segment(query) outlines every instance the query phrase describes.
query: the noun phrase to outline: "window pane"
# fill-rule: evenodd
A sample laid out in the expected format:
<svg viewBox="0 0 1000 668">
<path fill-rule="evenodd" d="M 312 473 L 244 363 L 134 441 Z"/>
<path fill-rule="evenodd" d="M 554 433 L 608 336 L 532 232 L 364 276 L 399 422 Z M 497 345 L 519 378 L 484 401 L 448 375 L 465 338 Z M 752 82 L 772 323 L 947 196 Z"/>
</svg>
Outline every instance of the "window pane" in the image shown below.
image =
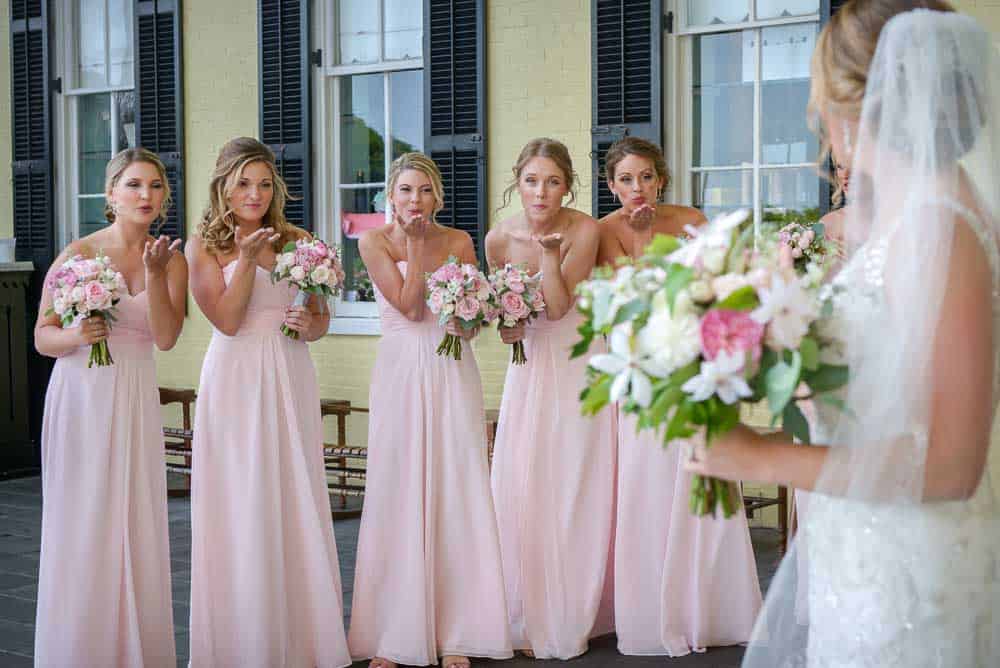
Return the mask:
<svg viewBox="0 0 1000 668">
<path fill-rule="evenodd" d="M 725 171 L 698 172 L 692 173 L 692 187 L 694 206 L 700 209 L 710 218 L 720 213 L 740 208 L 751 208 L 753 201 L 753 170 L 727 170 Z"/>
<path fill-rule="evenodd" d="M 83 194 L 99 194 L 104 192 L 104 169 L 111 156 L 111 94 L 97 94 L 77 97 L 78 131 L 78 166 L 79 172 L 78 193 Z"/>
<path fill-rule="evenodd" d="M 77 14 L 78 28 L 76 32 L 78 44 L 78 77 L 77 86 L 82 88 L 103 87 L 107 85 L 105 54 L 105 0 L 80 0 Z"/>
<path fill-rule="evenodd" d="M 692 38 L 693 130 L 693 166 L 736 166 L 753 162 L 753 83 L 752 50 L 750 68 L 746 63 L 745 35 L 752 35 L 754 31 L 745 31 L 696 36 Z"/>
<path fill-rule="evenodd" d="M 133 0 L 109 0 L 109 52 L 110 60 L 108 68 L 108 83 L 113 86 L 133 86 L 134 75 L 133 50 L 132 44 L 133 22 L 132 14 Z"/>
<path fill-rule="evenodd" d="M 339 0 L 339 64 L 346 64 L 375 62 L 379 60 L 378 47 L 378 10 L 377 3 L 367 0 Z"/>
<path fill-rule="evenodd" d="M 819 12 L 820 4 L 819 0 L 757 0 L 757 19 L 764 19 L 815 14 Z"/>
<path fill-rule="evenodd" d="M 122 150 L 135 146 L 135 91 L 121 91 L 111 94 L 117 110 L 117 125 L 115 153 Z"/>
<path fill-rule="evenodd" d="M 749 0 L 687 0 L 687 20 L 689 26 L 700 26 L 738 23 L 749 20 Z"/>
<path fill-rule="evenodd" d="M 810 162 L 818 158 L 818 141 L 808 126 L 806 112 L 810 89 L 809 66 L 817 31 L 817 24 L 809 24 L 771 27 L 762 30 L 762 81 L 761 88 L 762 122 L 761 135 L 762 147 L 761 156 L 763 164 L 780 164 Z"/>
<path fill-rule="evenodd" d="M 346 276 L 342 300 L 350 302 L 370 302 L 374 301 L 372 284 L 358 250 L 358 239 L 363 231 L 384 225 L 384 198 L 382 186 L 362 189 L 340 189 L 341 204 L 342 258 Z"/>
<path fill-rule="evenodd" d="M 365 183 L 385 181 L 384 167 L 385 119 L 384 108 L 384 73 L 340 77 L 340 121 L 341 183 Z"/>
<path fill-rule="evenodd" d="M 819 219 L 820 179 L 815 168 L 788 168 L 784 169 L 766 169 L 762 171 L 761 195 L 764 221 L 773 220 L 785 222 L 793 220 L 813 222 Z"/>
<path fill-rule="evenodd" d="M 394 72 L 390 74 L 390 110 L 392 134 L 392 159 L 406 152 L 423 150 L 424 123 L 423 110 L 423 78 L 421 69 L 408 71 Z"/>
<path fill-rule="evenodd" d="M 79 198 L 79 237 L 81 238 L 98 230 L 105 227 L 109 224 L 104 215 L 105 197 L 97 197 Z"/>
<path fill-rule="evenodd" d="M 385 60 L 392 60 L 416 59 L 422 57 L 422 2 L 416 2 L 412 0 L 385 0 L 384 11 L 384 40 Z"/>
</svg>

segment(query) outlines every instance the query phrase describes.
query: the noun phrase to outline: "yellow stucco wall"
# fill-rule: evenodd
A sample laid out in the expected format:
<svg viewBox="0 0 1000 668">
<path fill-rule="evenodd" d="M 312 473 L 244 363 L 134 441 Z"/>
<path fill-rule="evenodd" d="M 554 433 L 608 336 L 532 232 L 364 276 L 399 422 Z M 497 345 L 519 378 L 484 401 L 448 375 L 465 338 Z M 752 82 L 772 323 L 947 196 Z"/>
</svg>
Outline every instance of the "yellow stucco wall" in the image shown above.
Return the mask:
<svg viewBox="0 0 1000 668">
<path fill-rule="evenodd" d="M 994 41 L 1000 42 L 1000 0 L 951 0 L 952 4 L 960 11 L 965 12 L 977 18 L 987 28 L 994 34 Z"/>
<path fill-rule="evenodd" d="M 0 238 L 13 235 L 12 201 L 11 140 L 11 88 L 10 75 L 11 71 L 10 34 L 10 2 L 1 2 L 0 7 L 0 145 L 5 152 L 0 161 Z"/>
</svg>

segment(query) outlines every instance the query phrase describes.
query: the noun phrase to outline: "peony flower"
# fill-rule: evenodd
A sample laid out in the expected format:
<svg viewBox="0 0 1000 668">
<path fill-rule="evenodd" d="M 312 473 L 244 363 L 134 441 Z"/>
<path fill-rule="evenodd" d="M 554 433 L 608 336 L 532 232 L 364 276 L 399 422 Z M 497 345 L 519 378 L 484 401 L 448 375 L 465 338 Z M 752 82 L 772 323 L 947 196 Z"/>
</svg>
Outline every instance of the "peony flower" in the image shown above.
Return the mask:
<svg viewBox="0 0 1000 668">
<path fill-rule="evenodd" d="M 761 305 L 751 313 L 751 317 L 760 324 L 766 325 L 766 340 L 769 346 L 776 350 L 797 348 L 806 334 L 810 324 L 818 315 L 816 302 L 808 292 L 804 290 L 800 282 L 794 279 L 789 280 L 776 273 L 772 278 L 771 287 L 759 290 Z"/>
<path fill-rule="evenodd" d="M 524 283 L 519 276 L 510 276 L 506 281 L 506 284 L 509 289 L 514 292 L 520 294 L 524 293 L 526 287 Z"/>
<path fill-rule="evenodd" d="M 314 283 L 321 284 L 325 284 L 330 277 L 330 272 L 329 268 L 323 265 L 316 266 L 310 274 L 310 278 Z"/>
<path fill-rule="evenodd" d="M 637 342 L 640 353 L 654 361 L 660 371 L 656 376 L 664 377 L 695 360 L 700 355 L 701 347 L 697 316 L 689 314 L 672 315 L 666 308 L 653 311 L 644 328 L 637 334 Z"/>
<path fill-rule="evenodd" d="M 714 360 L 720 352 L 749 354 L 752 360 L 759 360 L 761 352 L 761 343 L 765 328 L 744 312 L 721 309 L 708 311 L 701 322 L 700 327 L 702 351 L 707 359 Z"/>
<path fill-rule="evenodd" d="M 530 311 L 522 296 L 514 292 L 505 292 L 501 298 L 501 305 L 505 314 L 508 314 L 517 320 L 523 319 L 530 315 Z"/>
<path fill-rule="evenodd" d="M 480 311 L 480 303 L 474 297 L 464 297 L 455 304 L 455 314 L 461 319 L 467 321 L 472 321 L 476 319 Z"/>
<path fill-rule="evenodd" d="M 745 359 L 743 353 L 730 353 L 722 350 L 714 360 L 706 360 L 702 361 L 699 374 L 688 380 L 681 389 L 691 395 L 691 400 L 697 402 L 706 400 L 716 394 L 726 404 L 736 403 L 739 399 L 749 397 L 753 394 L 742 374 Z"/>
<path fill-rule="evenodd" d="M 297 264 L 291 268 L 290 273 L 291 278 L 296 281 L 302 281 L 305 277 L 306 273 L 305 269 L 301 264 Z"/>
<path fill-rule="evenodd" d="M 85 285 L 86 305 L 91 310 L 104 310 L 111 305 L 112 295 L 103 284 L 97 281 L 93 281 Z"/>
</svg>

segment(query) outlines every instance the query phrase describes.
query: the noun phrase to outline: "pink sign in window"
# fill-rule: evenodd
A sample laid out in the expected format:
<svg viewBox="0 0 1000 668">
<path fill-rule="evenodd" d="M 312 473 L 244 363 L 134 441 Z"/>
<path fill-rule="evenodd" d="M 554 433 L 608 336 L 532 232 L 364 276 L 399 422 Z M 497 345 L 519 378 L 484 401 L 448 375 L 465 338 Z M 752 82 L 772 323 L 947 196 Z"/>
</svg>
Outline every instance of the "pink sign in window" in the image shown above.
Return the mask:
<svg viewBox="0 0 1000 668">
<path fill-rule="evenodd" d="M 360 237 L 365 231 L 382 226 L 385 222 L 385 214 L 380 212 L 372 213 L 354 213 L 342 212 L 342 229 L 344 234 L 347 238 L 356 239 Z"/>
</svg>

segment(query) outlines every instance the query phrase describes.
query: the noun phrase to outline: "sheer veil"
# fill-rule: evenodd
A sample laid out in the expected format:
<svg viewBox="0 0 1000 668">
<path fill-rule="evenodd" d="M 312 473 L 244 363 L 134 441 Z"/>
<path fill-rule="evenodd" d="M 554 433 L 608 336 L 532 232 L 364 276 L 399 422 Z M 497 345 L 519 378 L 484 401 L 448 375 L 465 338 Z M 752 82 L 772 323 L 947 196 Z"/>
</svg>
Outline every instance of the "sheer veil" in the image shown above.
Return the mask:
<svg viewBox="0 0 1000 668">
<path fill-rule="evenodd" d="M 828 507 L 821 520 L 809 515 L 771 585 L 743 665 L 755 667 L 822 665 L 814 655 L 821 624 L 845 627 L 829 637 L 881 652 L 879 633 L 887 645 L 910 633 L 905 642 L 921 643 L 921 629 L 949 623 L 979 625 L 971 646 L 967 635 L 959 634 L 934 651 L 953 660 L 919 665 L 978 665 L 983 656 L 1000 663 L 1000 597 L 997 593 L 998 511 L 989 462 L 978 490 L 970 500 L 923 503 L 933 388 L 932 359 L 957 224 L 966 224 L 976 232 L 991 268 L 992 304 L 981 304 L 993 314 L 993 357 L 984 361 L 993 371 L 993 404 L 996 408 L 1000 327 L 997 318 L 1000 265 L 1000 59 L 987 31 L 963 14 L 915 10 L 895 16 L 883 27 L 869 71 L 859 124 L 848 131 L 852 166 L 852 205 L 845 228 L 849 259 L 838 281 L 844 304 L 841 329 L 852 377 L 843 394 L 844 410 L 823 409 L 831 449 L 813 497 Z M 873 606 L 892 609 L 894 616 L 836 620 L 847 598 L 860 599 L 868 586 Z M 966 596 L 965 610 L 957 611 L 930 598 L 937 591 Z M 953 550 L 953 571 L 933 567 L 936 551 Z M 1000 464 L 993 446 L 990 455 L 994 471 Z M 883 665 L 873 659 L 848 665 Z"/>
</svg>

